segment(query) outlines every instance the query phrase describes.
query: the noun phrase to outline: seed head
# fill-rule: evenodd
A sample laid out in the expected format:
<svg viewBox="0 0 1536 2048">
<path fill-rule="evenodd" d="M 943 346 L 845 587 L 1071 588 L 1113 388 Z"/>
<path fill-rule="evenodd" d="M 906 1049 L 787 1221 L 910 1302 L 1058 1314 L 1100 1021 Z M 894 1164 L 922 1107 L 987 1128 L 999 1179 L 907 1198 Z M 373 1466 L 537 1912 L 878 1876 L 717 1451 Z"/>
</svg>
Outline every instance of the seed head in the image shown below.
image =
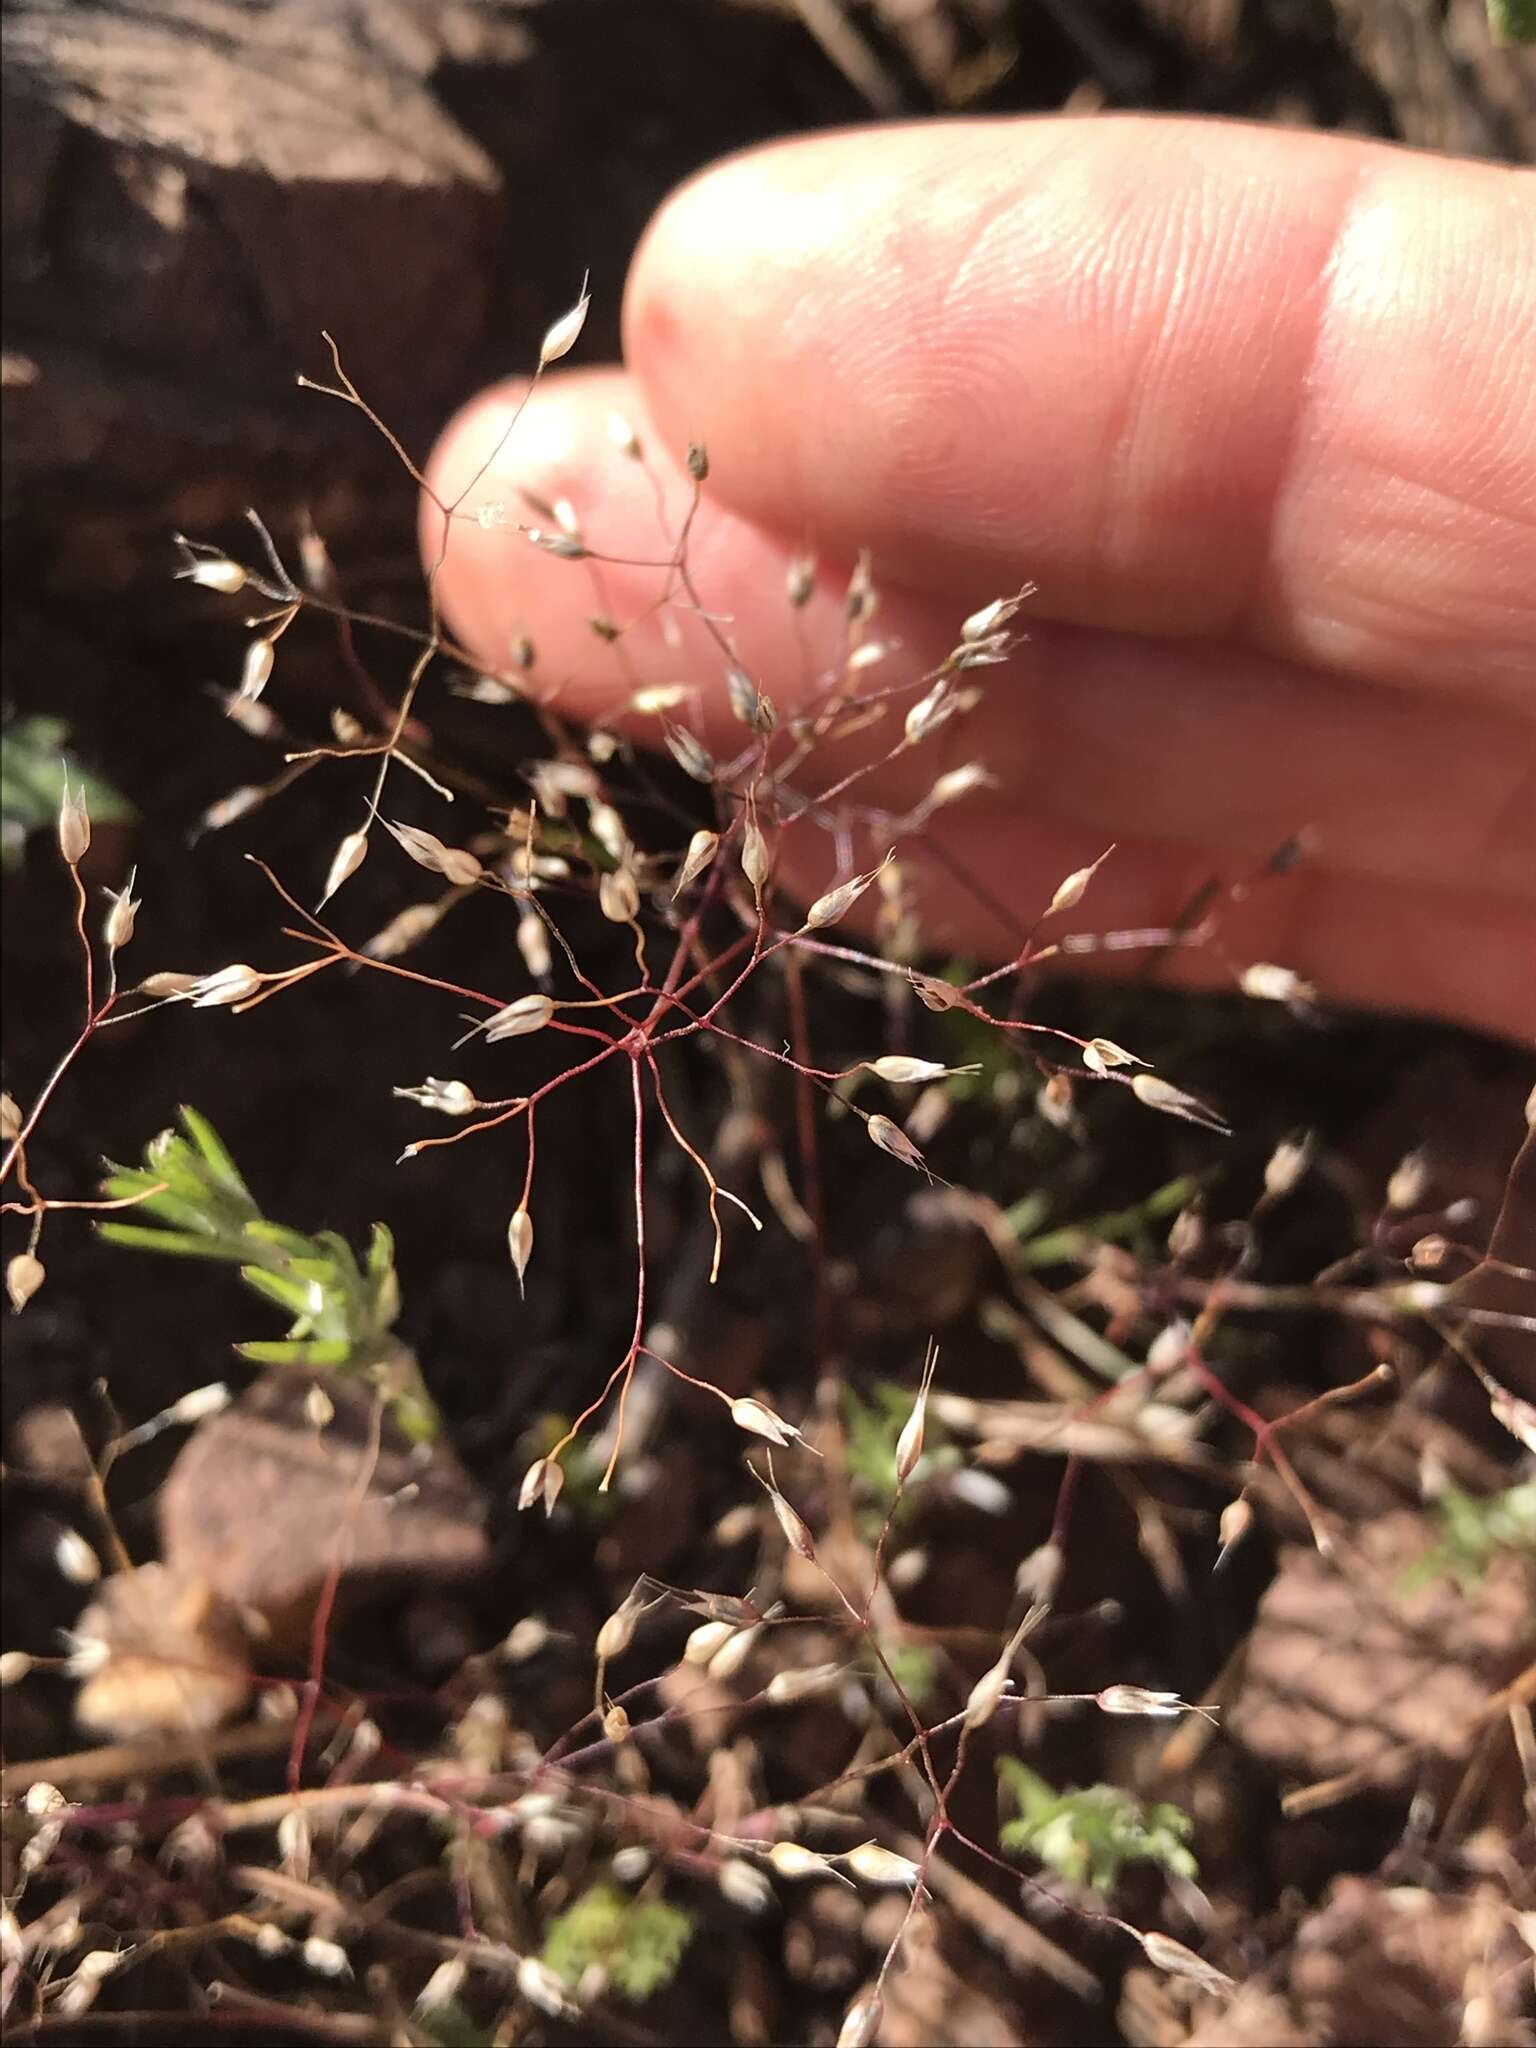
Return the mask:
<svg viewBox="0 0 1536 2048">
<path fill-rule="evenodd" d="M 808 1562 L 814 1562 L 816 1555 L 815 1545 L 809 1529 L 803 1519 L 774 1486 L 768 1485 L 767 1489 L 775 1517 L 788 1545 Z"/>
<path fill-rule="evenodd" d="M 930 1346 L 917 1397 L 898 1437 L 895 1450 L 895 1463 L 898 1482 L 905 1484 L 921 1459 L 924 1442 L 927 1403 L 938 1356 L 936 1346 Z"/>
<path fill-rule="evenodd" d="M 553 1017 L 556 1007 L 551 998 L 539 991 L 520 997 L 496 1012 L 486 1021 L 485 1034 L 488 1044 L 506 1039 L 531 1034 L 547 1026 Z"/>
<path fill-rule="evenodd" d="M 621 1655 L 629 1646 L 633 1638 L 641 1607 L 632 1592 L 619 1607 L 610 1614 L 598 1630 L 595 1640 L 595 1653 L 600 1664 L 604 1664 Z"/>
<path fill-rule="evenodd" d="M 42 1286 L 46 1277 L 46 1270 L 42 1261 L 30 1252 L 24 1251 L 14 1255 L 7 1263 L 5 1278 L 7 1293 L 13 1312 L 19 1313 L 36 1294 Z"/>
<path fill-rule="evenodd" d="M 1112 1041 L 1097 1036 L 1084 1046 L 1082 1056 L 1084 1065 L 1092 1071 L 1101 1075 L 1110 1069 L 1127 1066 L 1146 1067 L 1148 1063 Z"/>
<path fill-rule="evenodd" d="M 590 294 L 584 286 L 577 304 L 552 324 L 546 332 L 540 346 L 538 364 L 540 370 L 565 356 L 575 344 L 583 328 L 590 304 Z"/>
<path fill-rule="evenodd" d="M 1034 590 L 1030 587 L 1010 597 L 996 599 L 972 614 L 962 623 L 961 638 L 964 643 L 972 644 L 989 639 L 1009 623 L 1026 599 Z"/>
</svg>

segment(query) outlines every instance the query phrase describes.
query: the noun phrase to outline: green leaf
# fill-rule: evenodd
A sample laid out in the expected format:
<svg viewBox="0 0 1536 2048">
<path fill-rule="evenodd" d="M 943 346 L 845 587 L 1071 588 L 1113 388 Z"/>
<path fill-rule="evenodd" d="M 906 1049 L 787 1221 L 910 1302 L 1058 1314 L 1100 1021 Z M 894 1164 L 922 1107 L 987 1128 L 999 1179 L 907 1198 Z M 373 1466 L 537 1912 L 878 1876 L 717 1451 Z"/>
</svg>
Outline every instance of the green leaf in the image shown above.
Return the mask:
<svg viewBox="0 0 1536 2048">
<path fill-rule="evenodd" d="M 1195 1880 L 1199 1868 L 1186 1843 L 1193 1824 L 1188 1815 L 1169 1801 L 1148 1805 L 1108 1783 L 1059 1791 L 1014 1758 L 1001 1758 L 997 1765 L 1001 1793 L 1017 1807 L 1017 1818 L 1005 1822 L 998 1837 L 1006 1851 L 1028 1853 L 1072 1883 L 1086 1884 L 1102 1894 L 1111 1893 L 1126 1863 L 1151 1860 L 1171 1874 Z"/>
<path fill-rule="evenodd" d="M 235 1348 L 239 1356 L 252 1363 L 333 1369 L 345 1367 L 352 1359 L 352 1346 L 344 1340 L 322 1340 L 300 1341 L 277 1340 L 239 1343 Z"/>
<path fill-rule="evenodd" d="M 189 1105 L 181 1105 L 179 1112 L 183 1124 L 216 1181 L 227 1191 L 254 1208 L 254 1201 L 228 1150 L 208 1120 Z"/>
<path fill-rule="evenodd" d="M 39 715 L 5 719 L 0 728 L 0 860 L 8 870 L 19 864 L 27 835 L 55 823 L 65 782 L 82 793 L 93 822 L 104 823 L 130 820 L 137 814 L 127 800 L 104 779 L 89 772 L 66 750 L 67 726 L 55 717 Z"/>
<path fill-rule="evenodd" d="M 98 1234 L 107 1241 L 121 1246 L 166 1253 L 175 1256 L 186 1256 L 228 1262 L 231 1256 L 227 1246 L 210 1237 L 166 1229 L 107 1222 L 97 1225 Z"/>
<path fill-rule="evenodd" d="M 639 2004 L 672 1981 L 695 1927 L 690 1915 L 660 1897 L 632 1898 L 611 1883 L 599 1882 L 589 1887 L 549 1928 L 541 1959 L 573 1990 L 593 1963 L 602 1965 L 614 1990 L 630 2002 Z"/>
<path fill-rule="evenodd" d="M 1504 45 L 1536 42 L 1536 0 L 1487 0 L 1490 28 L 1495 42 Z"/>
</svg>

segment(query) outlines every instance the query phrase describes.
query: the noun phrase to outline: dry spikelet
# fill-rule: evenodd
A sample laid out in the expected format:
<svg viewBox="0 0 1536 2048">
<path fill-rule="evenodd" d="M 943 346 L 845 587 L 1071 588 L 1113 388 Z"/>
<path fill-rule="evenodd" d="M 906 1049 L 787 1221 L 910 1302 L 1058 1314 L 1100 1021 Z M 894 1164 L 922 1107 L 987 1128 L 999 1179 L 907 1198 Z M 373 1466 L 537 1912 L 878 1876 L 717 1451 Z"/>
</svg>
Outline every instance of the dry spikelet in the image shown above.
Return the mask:
<svg viewBox="0 0 1536 2048">
<path fill-rule="evenodd" d="M 1015 595 L 994 600 L 966 618 L 961 627 L 961 640 L 967 644 L 974 644 L 988 640 L 1008 624 L 1019 609 L 1027 596 L 1033 594 L 1031 586 Z"/>
<path fill-rule="evenodd" d="M 858 1999 L 847 2009 L 836 2037 L 835 2048 L 871 2048 L 879 2032 L 884 2015 L 883 2001 L 877 1992 Z"/>
<path fill-rule="evenodd" d="M 755 818 L 749 818 L 744 829 L 740 855 L 741 868 L 756 897 L 760 897 L 769 872 L 769 858 L 766 840 Z"/>
<path fill-rule="evenodd" d="M 274 642 L 269 638 L 263 637 L 252 641 L 244 657 L 237 697 L 243 703 L 253 702 L 260 697 L 272 675 L 275 662 Z"/>
<path fill-rule="evenodd" d="M 664 726 L 665 744 L 680 768 L 694 780 L 707 785 L 713 782 L 715 774 L 714 762 L 699 741 L 685 728 L 667 721 Z"/>
<path fill-rule="evenodd" d="M 71 1583 L 81 1585 L 95 1583 L 101 1576 L 100 1561 L 91 1545 L 76 1530 L 65 1528 L 58 1534 L 53 1551 L 54 1563 L 61 1575 Z"/>
<path fill-rule="evenodd" d="M 1097 870 L 1115 849 L 1113 845 L 1089 865 L 1071 873 L 1058 885 L 1044 915 L 1049 916 L 1074 907 L 1080 902 L 1089 884 Z"/>
<path fill-rule="evenodd" d="M 599 905 L 604 918 L 617 924 L 631 924 L 637 918 L 640 906 L 639 888 L 632 870 L 625 867 L 602 873 L 599 878 Z"/>
<path fill-rule="evenodd" d="M 642 445 L 634 427 L 627 418 L 613 410 L 606 415 L 605 426 L 610 442 L 619 452 L 632 459 L 641 459 L 643 452 Z"/>
<path fill-rule="evenodd" d="M 109 910 L 103 926 L 104 942 L 109 953 L 115 953 L 127 945 L 133 937 L 140 902 L 132 897 L 132 890 L 136 876 L 136 869 L 131 871 L 121 891 L 107 891 Z"/>
<path fill-rule="evenodd" d="M 969 1693 L 963 1712 L 964 1726 L 968 1729 L 978 1728 L 990 1720 L 1001 1702 L 1006 1690 L 1012 1656 L 1006 1652 L 975 1682 Z"/>
<path fill-rule="evenodd" d="M 921 1872 L 915 1862 L 870 1840 L 841 1855 L 839 1861 L 858 1878 L 873 1885 L 902 1887 L 911 1890 L 917 1885 Z"/>
<path fill-rule="evenodd" d="M 764 1404 L 750 1397 L 740 1397 L 730 1403 L 731 1420 L 741 1429 L 780 1446 L 803 1441 L 801 1432 Z"/>
<path fill-rule="evenodd" d="M 1314 1134 L 1304 1131 L 1289 1136 L 1278 1144 L 1265 1165 L 1263 1180 L 1266 1195 L 1273 1200 L 1279 1200 L 1293 1191 L 1308 1171 L 1316 1148 Z"/>
<path fill-rule="evenodd" d="M 359 830 L 346 835 L 339 844 L 330 866 L 318 907 L 323 907 L 337 891 L 361 866 L 368 850 L 368 837 L 366 831 Z"/>
<path fill-rule="evenodd" d="M 8 1091 L 0 1092 L 0 1141 L 8 1143 L 18 1137 L 23 1125 L 23 1117 L 18 1103 Z"/>
<path fill-rule="evenodd" d="M 535 910 L 527 910 L 519 919 L 516 931 L 516 941 L 521 958 L 530 975 L 536 980 L 546 980 L 552 970 L 552 953 L 548 931 L 543 920 Z"/>
<path fill-rule="evenodd" d="M 924 1007 L 936 1013 L 942 1013 L 954 1008 L 963 1002 L 962 993 L 947 982 L 939 978 L 911 971 L 909 975 L 910 985 Z"/>
<path fill-rule="evenodd" d="M 693 834 L 674 882 L 672 893 L 674 901 L 681 892 L 701 875 L 714 859 L 719 847 L 719 834 L 707 829 L 700 829 Z"/>
<path fill-rule="evenodd" d="M 532 1254 L 534 1235 L 532 1220 L 527 1208 L 520 1205 L 514 1212 L 509 1222 L 508 1231 L 509 1252 L 516 1274 L 521 1296 L 524 1290 L 524 1278 Z"/>
<path fill-rule="evenodd" d="M 481 1105 L 468 1085 L 457 1079 L 444 1080 L 429 1075 L 421 1085 L 410 1087 L 397 1087 L 392 1090 L 394 1098 L 414 1101 L 423 1107 L 453 1117 L 460 1117 L 471 1113 Z"/>
<path fill-rule="evenodd" d="M 1094 1699 L 1101 1711 L 1115 1716 L 1177 1717 L 1187 1710 L 1177 1693 L 1150 1689 L 1131 1684 L 1114 1684 L 1099 1691 Z"/>
<path fill-rule="evenodd" d="M 1034 1605 L 1051 1603 L 1059 1590 L 1065 1567 L 1065 1556 L 1059 1544 L 1048 1540 L 1033 1551 L 1020 1563 L 1015 1575 L 1015 1591 Z"/>
<path fill-rule="evenodd" d="M 706 1668 L 709 1677 L 716 1682 L 725 1683 L 735 1677 L 742 1667 L 761 1633 L 762 1623 L 748 1628 L 737 1630 L 712 1656 Z"/>
<path fill-rule="evenodd" d="M 776 1673 L 765 1688 L 764 1697 L 773 1704 L 793 1704 L 824 1691 L 840 1681 L 844 1668 L 834 1663 L 824 1663 L 815 1666 L 786 1669 Z"/>
<path fill-rule="evenodd" d="M 188 993 L 194 1007 L 215 1007 L 232 1005 L 245 1000 L 257 993 L 262 985 L 262 977 L 245 963 L 234 963 L 198 979 Z"/>
<path fill-rule="evenodd" d="M 926 1163 L 920 1150 L 891 1119 L 876 1113 L 866 1120 L 866 1128 L 869 1138 L 877 1147 L 913 1170 L 926 1171 Z"/>
<path fill-rule="evenodd" d="M 768 1486 L 768 1492 L 775 1517 L 788 1545 L 807 1562 L 814 1562 L 816 1555 L 815 1545 L 809 1529 L 803 1519 L 774 1486 Z"/>
<path fill-rule="evenodd" d="M 937 1346 L 930 1345 L 916 1399 L 914 1405 L 899 1434 L 895 1450 L 895 1464 L 898 1481 L 903 1484 L 910 1478 L 922 1455 L 924 1442 L 927 1402 L 937 1363 Z"/>
<path fill-rule="evenodd" d="M 371 958 L 388 960 L 400 957 L 433 930 L 447 907 L 445 902 L 425 902 L 407 906 L 366 942 L 362 950 Z"/>
<path fill-rule="evenodd" d="M 709 472 L 709 461 L 706 448 L 702 443 L 688 442 L 685 454 L 685 466 L 692 481 L 701 484 L 707 479 Z"/>
<path fill-rule="evenodd" d="M 868 550 L 860 550 L 846 590 L 844 605 L 845 615 L 851 625 L 857 627 L 867 623 L 878 607 L 878 599 L 872 577 L 872 560 Z"/>
<path fill-rule="evenodd" d="M 493 1043 L 506 1039 L 530 1034 L 546 1027 L 554 1017 L 555 1005 L 551 998 L 539 991 L 520 997 L 496 1012 L 485 1022 L 486 1041 Z"/>
<path fill-rule="evenodd" d="M 755 1865 L 739 1857 L 729 1857 L 722 1860 L 717 1873 L 717 1883 L 722 1896 L 743 1911 L 756 1915 L 766 1912 L 773 1903 L 773 1890 L 762 1871 Z"/>
<path fill-rule="evenodd" d="M 997 786 L 996 779 L 979 763 L 970 763 L 939 775 L 925 799 L 931 807 L 940 808 L 961 800 L 978 790 Z"/>
<path fill-rule="evenodd" d="M 1236 1988 L 1234 1980 L 1176 1940 L 1156 1930 L 1150 1930 L 1140 1936 L 1141 1944 L 1148 1959 L 1155 1967 L 1169 1974 L 1187 1978 L 1204 1990 L 1215 1993 L 1230 1992 Z"/>
<path fill-rule="evenodd" d="M 20 1682 L 29 1674 L 34 1666 L 34 1659 L 27 1653 L 20 1651 L 7 1651 L 0 1654 L 0 1691 Z"/>
<path fill-rule="evenodd" d="M 530 1465 L 521 1483 L 517 1504 L 519 1511 L 525 1511 L 537 1500 L 541 1500 L 547 1517 L 551 1514 L 564 1484 L 564 1469 L 559 1461 L 549 1456 L 541 1456 Z"/>
<path fill-rule="evenodd" d="M 835 1877 L 839 1875 L 830 1859 L 798 1843 L 787 1841 L 773 1843 L 767 1853 L 767 1860 L 776 1874 L 786 1879 L 795 1880 L 817 1877 Z"/>
<path fill-rule="evenodd" d="M 456 2003 L 462 1992 L 467 1976 L 467 1966 L 463 1958 L 455 1957 L 439 1965 L 428 1978 L 417 1996 L 413 2010 L 417 2016 L 429 2017 Z"/>
<path fill-rule="evenodd" d="M 879 870 L 875 870 L 855 877 L 826 892 L 812 903 L 805 916 L 804 929 L 813 930 L 823 929 L 840 921 L 871 885 Z"/>
<path fill-rule="evenodd" d="M 456 886 L 470 886 L 483 875 L 483 866 L 477 857 L 466 849 L 448 846 L 435 835 L 422 829 L 391 820 L 385 820 L 386 827 L 412 860 L 429 871 L 441 874 Z"/>
<path fill-rule="evenodd" d="M 1288 969 L 1273 963 L 1252 963 L 1240 975 L 1241 990 L 1251 997 L 1278 1002 L 1310 1002 L 1316 998 L 1315 988 Z"/>
<path fill-rule="evenodd" d="M 247 583 L 247 571 L 236 562 L 218 553 L 192 555 L 191 544 L 178 534 L 175 538 L 187 552 L 189 559 L 175 574 L 177 580 L 184 579 L 222 594 L 237 594 Z"/>
<path fill-rule="evenodd" d="M 330 1978 L 350 1977 L 352 1973 L 350 1961 L 344 1949 L 338 1944 L 322 1937 L 310 1936 L 301 1944 L 301 1955 L 306 1966 L 318 1975 Z"/>
<path fill-rule="evenodd" d="M 1110 1069 L 1127 1066 L 1146 1067 L 1149 1063 L 1108 1039 L 1096 1037 L 1084 1046 L 1082 1056 L 1084 1065 L 1092 1071 L 1101 1075 Z"/>
<path fill-rule="evenodd" d="M 959 708 L 959 701 L 947 678 L 940 678 L 908 712 L 904 724 L 905 743 L 916 746 L 928 737 Z"/>
<path fill-rule="evenodd" d="M 694 1628 L 686 1638 L 682 1660 L 689 1665 L 700 1667 L 708 1666 L 720 1649 L 738 1633 L 737 1625 L 727 1621 L 707 1621 Z"/>
<path fill-rule="evenodd" d="M 791 607 L 797 610 L 803 608 L 813 593 L 815 584 L 816 564 L 815 557 L 808 555 L 792 557 L 786 568 L 786 594 Z"/>
<path fill-rule="evenodd" d="M 1420 1208 L 1427 1197 L 1430 1184 L 1430 1171 L 1427 1156 L 1422 1150 L 1413 1150 L 1403 1157 L 1390 1176 L 1386 1188 L 1386 1205 L 1394 1211 L 1407 1212 Z"/>
<path fill-rule="evenodd" d="M 689 685 L 679 682 L 646 686 L 634 692 L 629 701 L 629 708 L 640 715 L 660 715 L 677 708 L 687 702 L 692 693 Z"/>
<path fill-rule="evenodd" d="M 910 1085 L 960 1075 L 969 1075 L 982 1071 L 979 1062 L 956 1067 L 949 1067 L 939 1063 L 903 1055 L 886 1055 L 865 1064 L 866 1068 L 888 1083 L 895 1085 Z"/>
<path fill-rule="evenodd" d="M 564 357 L 575 344 L 583 328 L 590 305 L 590 295 L 585 286 L 575 306 L 557 320 L 547 329 L 540 346 L 538 364 L 540 370 Z"/>
<path fill-rule="evenodd" d="M 1253 1510 L 1246 1497 L 1240 1496 L 1230 1502 L 1222 1512 L 1218 1526 L 1219 1551 L 1218 1562 L 1239 1544 L 1250 1530 L 1253 1522 Z"/>
<path fill-rule="evenodd" d="M 615 1611 L 610 1613 L 598 1630 L 595 1640 L 595 1652 L 598 1662 L 605 1665 L 625 1651 L 632 1641 L 641 1609 L 633 1590 Z"/>
<path fill-rule="evenodd" d="M 47 1272 L 40 1259 L 30 1252 L 24 1251 L 14 1255 L 7 1263 L 5 1277 L 6 1290 L 13 1312 L 19 1313 L 43 1286 Z"/>
<path fill-rule="evenodd" d="M 70 868 L 76 868 L 85 856 L 91 841 L 91 825 L 83 790 L 72 790 L 66 777 L 63 783 L 57 822 L 58 841 L 63 859 Z"/>
<path fill-rule="evenodd" d="M 1138 1072 L 1129 1083 L 1136 1097 L 1147 1106 L 1230 1136 L 1230 1126 L 1219 1113 L 1196 1098 L 1149 1072 Z"/>
</svg>

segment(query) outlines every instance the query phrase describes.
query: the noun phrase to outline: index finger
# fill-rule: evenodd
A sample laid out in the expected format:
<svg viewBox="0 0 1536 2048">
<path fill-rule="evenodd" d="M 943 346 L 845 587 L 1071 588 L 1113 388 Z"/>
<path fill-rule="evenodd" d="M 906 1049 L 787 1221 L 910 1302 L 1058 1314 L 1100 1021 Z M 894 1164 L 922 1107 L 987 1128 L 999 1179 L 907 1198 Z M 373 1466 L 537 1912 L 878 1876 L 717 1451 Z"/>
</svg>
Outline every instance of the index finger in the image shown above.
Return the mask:
<svg viewBox="0 0 1536 2048">
<path fill-rule="evenodd" d="M 626 306 L 626 354 L 666 435 L 708 445 L 712 490 L 750 517 L 837 553 L 871 547 L 881 574 L 980 600 L 1032 577 L 1045 616 L 1150 635 L 1218 636 L 1363 677 L 1536 704 L 1536 174 L 1438 159 L 1362 140 L 1191 121 L 1091 118 L 936 123 L 807 139 L 750 153 L 707 172 L 665 206 L 636 259 Z"/>
</svg>

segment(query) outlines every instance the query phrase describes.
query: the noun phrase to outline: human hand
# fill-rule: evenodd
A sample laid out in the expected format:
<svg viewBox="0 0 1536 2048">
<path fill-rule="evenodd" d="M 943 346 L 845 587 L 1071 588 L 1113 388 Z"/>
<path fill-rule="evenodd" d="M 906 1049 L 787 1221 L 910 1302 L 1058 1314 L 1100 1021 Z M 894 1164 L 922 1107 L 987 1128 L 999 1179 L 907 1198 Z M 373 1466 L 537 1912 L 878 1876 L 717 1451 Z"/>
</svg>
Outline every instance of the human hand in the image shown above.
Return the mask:
<svg viewBox="0 0 1536 2048">
<path fill-rule="evenodd" d="M 701 683 L 701 737 L 732 745 L 719 653 L 694 618 L 669 607 L 679 645 L 664 638 L 653 569 L 573 567 L 474 520 L 475 505 L 527 490 L 572 501 L 595 552 L 653 559 L 659 554 L 653 486 L 606 431 L 616 411 L 639 432 L 674 528 L 692 492 L 681 457 L 690 440 L 708 447 L 710 482 L 689 553 L 701 595 L 782 714 L 811 683 L 797 629 L 834 648 L 848 566 L 861 547 L 873 551 L 882 637 L 899 636 L 911 674 L 941 659 L 974 606 L 1033 582 L 1012 664 L 989 673 L 986 706 L 921 749 L 922 781 L 891 768 L 884 795 L 910 803 L 942 768 L 979 757 L 1000 786 L 934 819 L 951 855 L 1019 912 L 1007 925 L 937 868 L 911 862 L 929 940 L 1005 960 L 1063 876 L 1118 842 L 1075 921 L 1103 929 L 1164 923 L 1213 871 L 1233 881 L 1304 827 L 1310 855 L 1298 873 L 1256 890 L 1222 925 L 1233 957 L 1283 963 L 1334 999 L 1438 1014 L 1522 1037 L 1536 1030 L 1536 173 L 1438 159 L 1346 137 L 1171 120 L 1062 118 L 877 129 L 794 141 L 727 161 L 668 202 L 635 260 L 624 309 L 627 370 L 569 371 L 542 380 L 514 434 L 467 496 L 436 584 L 451 628 L 490 666 L 525 629 L 564 711 L 609 716 L 638 684 L 687 678 Z M 457 496 L 497 445 L 520 386 L 485 393 L 450 424 L 428 472 L 445 500 Z M 798 623 L 784 597 L 787 562 L 809 545 L 826 570 Z M 597 609 L 626 622 L 622 668 L 586 622 Z M 1220 963 L 1192 948 L 1171 961 L 1184 980 L 1221 979 Z M 436 560 L 443 522 L 424 506 L 424 549 Z"/>
</svg>

